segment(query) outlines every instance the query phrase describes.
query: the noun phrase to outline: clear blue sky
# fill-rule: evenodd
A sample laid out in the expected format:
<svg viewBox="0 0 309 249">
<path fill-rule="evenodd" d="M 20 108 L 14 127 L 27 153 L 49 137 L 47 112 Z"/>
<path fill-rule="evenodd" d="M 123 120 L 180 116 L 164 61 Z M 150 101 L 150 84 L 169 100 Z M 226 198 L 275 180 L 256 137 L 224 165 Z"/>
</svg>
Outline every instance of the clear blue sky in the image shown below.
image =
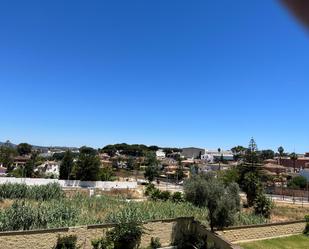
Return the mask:
<svg viewBox="0 0 309 249">
<path fill-rule="evenodd" d="M 165 146 L 198 146 L 210 148 L 229 148 L 238 144 L 247 145 L 252 135 L 260 148 L 276 148 L 282 144 L 288 151 L 309 151 L 309 110 L 308 106 L 309 76 L 309 36 L 303 28 L 278 1 L 264 0 L 213 1 L 153 0 L 80 1 L 76 0 L 26 1 L 5 0 L 0 2 L 0 90 L 1 94 L 0 125 L 0 141 L 8 139 L 16 143 L 24 141 L 34 144 L 47 145 L 69 145 L 80 146 L 85 144 L 96 147 L 118 142 L 154 144 Z"/>
</svg>

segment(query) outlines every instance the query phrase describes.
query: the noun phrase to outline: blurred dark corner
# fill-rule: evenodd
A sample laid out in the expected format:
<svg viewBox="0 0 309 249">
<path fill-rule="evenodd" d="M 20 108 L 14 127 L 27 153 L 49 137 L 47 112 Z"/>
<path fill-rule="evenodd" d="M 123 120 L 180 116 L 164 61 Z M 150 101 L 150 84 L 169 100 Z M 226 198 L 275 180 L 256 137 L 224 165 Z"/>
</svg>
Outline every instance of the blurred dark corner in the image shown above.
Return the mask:
<svg viewBox="0 0 309 249">
<path fill-rule="evenodd" d="M 309 27 L 309 0 L 281 0 L 288 8 L 300 21 L 308 27 Z"/>
</svg>

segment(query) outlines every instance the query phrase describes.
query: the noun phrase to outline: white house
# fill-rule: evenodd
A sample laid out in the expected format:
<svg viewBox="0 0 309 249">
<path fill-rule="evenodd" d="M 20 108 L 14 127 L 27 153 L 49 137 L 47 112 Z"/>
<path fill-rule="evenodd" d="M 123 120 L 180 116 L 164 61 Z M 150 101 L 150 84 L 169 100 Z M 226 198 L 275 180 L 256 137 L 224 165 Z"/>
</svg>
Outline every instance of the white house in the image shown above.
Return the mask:
<svg viewBox="0 0 309 249">
<path fill-rule="evenodd" d="M 166 154 L 165 153 L 162 149 L 160 149 L 156 151 L 156 156 L 158 159 L 162 159 L 165 158 Z"/>
<path fill-rule="evenodd" d="M 47 176 L 55 176 L 53 177 L 57 178 L 59 177 L 60 163 L 55 161 L 45 161 L 45 162 L 38 166 L 36 170 L 34 171 L 39 171 L 41 173 L 46 175 Z"/>
<path fill-rule="evenodd" d="M 233 153 L 231 151 L 227 150 L 226 151 L 222 150 L 223 151 L 218 152 L 218 150 L 213 150 L 205 149 L 205 153 L 201 155 L 201 159 L 210 162 L 215 162 L 213 161 L 217 158 L 220 158 L 222 155 L 224 160 L 230 161 L 234 160 Z"/>
</svg>

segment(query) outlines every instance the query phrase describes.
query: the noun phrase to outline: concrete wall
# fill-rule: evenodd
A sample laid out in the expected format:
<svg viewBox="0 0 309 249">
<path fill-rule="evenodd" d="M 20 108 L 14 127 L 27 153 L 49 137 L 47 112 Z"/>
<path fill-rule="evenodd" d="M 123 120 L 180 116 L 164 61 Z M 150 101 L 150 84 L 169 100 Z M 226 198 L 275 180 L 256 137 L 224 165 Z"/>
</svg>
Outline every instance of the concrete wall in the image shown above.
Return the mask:
<svg viewBox="0 0 309 249">
<path fill-rule="evenodd" d="M 273 223 L 261 225 L 246 226 L 240 227 L 234 227 L 228 228 L 222 231 L 217 231 L 217 234 L 223 237 L 232 243 L 236 243 L 250 241 L 279 237 L 292 235 L 297 234 L 301 234 L 305 228 L 306 222 L 302 220 L 302 221 L 285 222 L 279 223 Z"/>
<path fill-rule="evenodd" d="M 7 183 L 23 183 L 29 185 L 45 185 L 49 183 L 58 183 L 63 187 L 74 187 L 97 188 L 105 190 L 116 189 L 132 189 L 137 188 L 137 183 L 136 181 L 130 182 L 122 181 L 124 182 L 114 181 L 90 181 L 68 180 L 49 179 L 39 178 L 24 178 L 4 177 L 0 177 L 0 184 Z"/>
</svg>

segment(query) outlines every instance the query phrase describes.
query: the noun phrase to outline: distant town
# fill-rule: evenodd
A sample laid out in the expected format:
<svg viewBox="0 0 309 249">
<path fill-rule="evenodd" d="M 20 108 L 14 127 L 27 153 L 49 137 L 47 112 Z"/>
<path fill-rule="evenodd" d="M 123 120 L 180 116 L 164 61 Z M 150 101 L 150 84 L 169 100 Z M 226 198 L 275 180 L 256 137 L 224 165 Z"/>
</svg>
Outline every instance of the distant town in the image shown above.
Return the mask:
<svg viewBox="0 0 309 249">
<path fill-rule="evenodd" d="M 145 171 L 151 160 L 155 161 L 157 168 L 153 175 L 160 180 L 167 179 L 172 182 L 179 183 L 184 179 L 189 177 L 193 173 L 200 173 L 214 171 L 222 171 L 230 169 L 242 163 L 249 147 L 239 146 L 235 146 L 229 150 L 217 149 L 210 149 L 190 147 L 184 148 L 161 148 L 157 146 L 148 146 L 140 144 L 136 144 L 130 145 L 125 143 L 108 145 L 100 149 L 95 149 L 85 146 L 80 148 L 70 147 L 55 147 L 33 146 L 27 143 L 13 144 L 9 141 L 0 143 L 0 175 L 5 176 L 43 178 L 78 179 L 78 168 L 84 168 L 85 166 L 78 167 L 80 154 L 85 152 L 93 155 L 96 172 L 89 175 L 85 174 L 82 177 L 83 180 L 112 180 L 119 179 L 123 176 L 123 172 L 127 172 L 127 178 L 131 177 L 140 179 L 144 179 L 144 174 L 140 173 Z M 274 178 L 275 184 L 287 184 L 289 180 L 298 175 L 302 176 L 309 180 L 309 153 L 300 154 L 295 152 L 289 153 L 285 151 L 283 147 L 279 147 L 276 152 L 270 149 L 257 151 L 257 161 L 261 164 L 264 174 Z M 69 173 L 66 170 L 65 175 L 61 174 L 61 164 L 68 154 L 74 161 Z M 252 138 L 251 142 L 255 142 Z"/>
<path fill-rule="evenodd" d="M 150 146 L 139 144 L 112 144 L 97 149 L 85 146 L 79 148 L 69 147 L 45 147 L 24 143 L 14 144 L 9 141 L 0 144 L 0 248 L 39 248 L 74 249 L 81 248 L 90 249 L 183 248 L 202 249 L 207 248 L 230 249 L 264 248 L 263 243 L 274 243 L 280 246 L 267 248 L 281 248 L 282 243 L 293 244 L 296 239 L 300 246 L 304 242 L 306 248 L 309 231 L 309 153 L 302 154 L 286 152 L 282 145 L 274 151 L 270 149 L 259 149 L 256 141 L 252 137 L 246 146 L 238 145 L 228 150 L 197 148 L 193 147 L 181 148 Z"/>
</svg>

